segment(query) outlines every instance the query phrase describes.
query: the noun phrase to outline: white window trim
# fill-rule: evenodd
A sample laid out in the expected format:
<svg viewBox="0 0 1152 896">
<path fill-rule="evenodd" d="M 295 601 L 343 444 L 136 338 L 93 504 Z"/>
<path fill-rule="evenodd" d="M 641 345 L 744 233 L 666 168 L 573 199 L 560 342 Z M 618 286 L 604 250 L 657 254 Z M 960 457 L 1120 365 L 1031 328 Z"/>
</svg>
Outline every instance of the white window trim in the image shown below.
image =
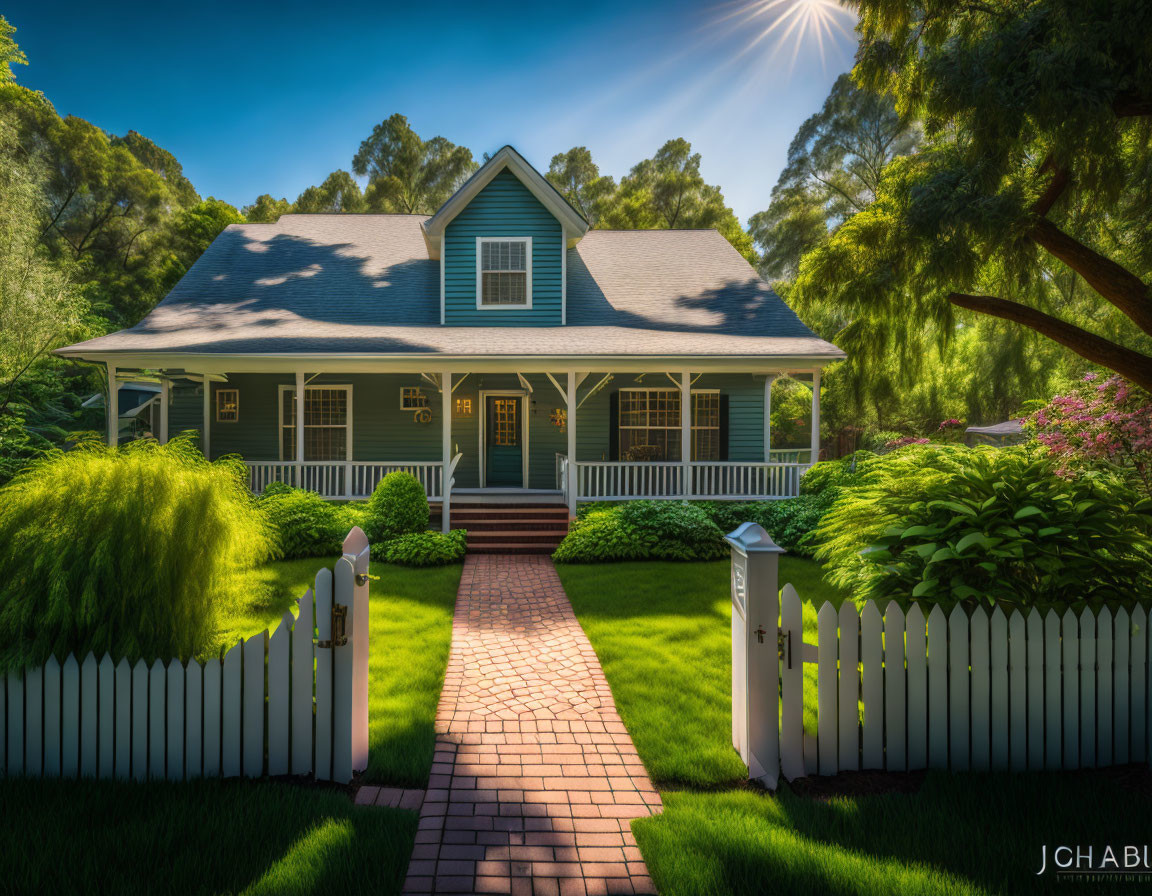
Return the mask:
<svg viewBox="0 0 1152 896">
<path fill-rule="evenodd" d="M 640 387 L 621 388 L 619 392 L 671 393 L 680 396 L 681 390 L 677 388 L 658 387 L 654 388 Z M 617 419 L 617 432 L 624 429 L 635 430 L 665 429 L 671 431 L 681 431 L 682 425 L 660 427 L 656 426 L 632 426 L 623 424 Z M 691 396 L 703 394 L 721 394 L 722 390 L 717 388 L 699 389 L 694 388 L 689 391 Z M 719 430 L 720 426 L 699 426 L 693 413 L 690 427 L 690 431 L 703 430 Z M 659 461 L 663 463 L 678 463 L 683 461 Z"/>
<path fill-rule="evenodd" d="M 400 387 L 400 392 L 399 409 L 402 411 L 415 411 L 426 408 L 431 408 L 428 399 L 428 395 L 424 392 L 423 387 L 413 387 Z M 416 389 L 426 402 L 422 405 L 410 407 L 404 404 L 404 391 L 407 389 Z"/>
<path fill-rule="evenodd" d="M 484 311 L 514 311 L 532 308 L 533 296 L 532 284 L 533 258 L 532 236 L 489 236 L 476 238 L 476 309 Z M 522 304 L 483 304 L 482 299 L 482 280 L 483 276 L 482 263 L 482 248 L 484 243 L 497 243 L 500 242 L 525 242 L 526 264 L 526 302 Z"/>
<path fill-rule="evenodd" d="M 348 422 L 346 426 L 346 462 L 353 461 L 353 388 L 351 384 L 315 384 L 305 386 L 305 392 L 312 390 L 344 390 L 347 395 L 347 406 Z M 285 391 L 295 392 L 295 384 L 279 384 L 278 389 L 277 416 L 278 420 L 277 430 L 278 460 L 284 461 L 283 442 L 284 419 L 283 410 L 284 406 L 283 399 Z M 296 462 L 311 463 L 341 463 L 338 461 L 303 461 L 299 457 Z"/>
</svg>

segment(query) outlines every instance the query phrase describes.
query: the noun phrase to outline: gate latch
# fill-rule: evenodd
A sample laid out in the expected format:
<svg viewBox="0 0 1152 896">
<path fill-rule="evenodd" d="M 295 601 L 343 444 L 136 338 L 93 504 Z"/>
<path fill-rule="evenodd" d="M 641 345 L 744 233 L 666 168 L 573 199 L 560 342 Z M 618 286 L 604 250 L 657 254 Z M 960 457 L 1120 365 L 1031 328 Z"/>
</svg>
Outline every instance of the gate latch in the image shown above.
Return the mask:
<svg viewBox="0 0 1152 896">
<path fill-rule="evenodd" d="M 334 603 L 332 607 L 331 627 L 332 635 L 331 640 L 317 640 L 317 648 L 328 648 L 345 646 L 348 642 L 346 635 L 347 606 Z"/>
</svg>

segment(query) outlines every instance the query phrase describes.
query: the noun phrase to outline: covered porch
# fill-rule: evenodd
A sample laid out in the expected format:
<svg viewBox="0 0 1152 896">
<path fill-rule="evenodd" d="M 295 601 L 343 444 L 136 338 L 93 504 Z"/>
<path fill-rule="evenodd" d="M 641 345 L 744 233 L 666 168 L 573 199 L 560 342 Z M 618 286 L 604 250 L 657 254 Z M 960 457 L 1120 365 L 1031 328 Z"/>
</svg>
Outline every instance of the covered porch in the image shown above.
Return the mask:
<svg viewBox="0 0 1152 896">
<path fill-rule="evenodd" d="M 759 370 L 716 364 L 678 370 L 640 359 L 601 369 L 549 369 L 509 360 L 434 370 L 320 360 L 305 369 L 273 370 L 250 359 L 222 362 L 210 368 L 108 368 L 110 383 L 151 377 L 161 385 L 156 437 L 163 442 L 180 431 L 196 430 L 206 457 L 241 455 L 248 469 L 250 489 L 258 494 L 274 481 L 308 489 L 332 499 L 365 499 L 388 472 L 405 471 L 419 479 L 431 503 L 440 503 L 446 527 L 451 503 L 500 496 L 541 496 L 565 504 L 573 514 L 578 503 L 638 499 L 767 500 L 797 496 L 801 476 L 819 452 L 819 368 Z M 773 382 L 783 374 L 813 384 L 809 447 L 773 448 L 771 409 Z M 116 419 L 115 390 L 110 390 L 109 418 Z"/>
</svg>

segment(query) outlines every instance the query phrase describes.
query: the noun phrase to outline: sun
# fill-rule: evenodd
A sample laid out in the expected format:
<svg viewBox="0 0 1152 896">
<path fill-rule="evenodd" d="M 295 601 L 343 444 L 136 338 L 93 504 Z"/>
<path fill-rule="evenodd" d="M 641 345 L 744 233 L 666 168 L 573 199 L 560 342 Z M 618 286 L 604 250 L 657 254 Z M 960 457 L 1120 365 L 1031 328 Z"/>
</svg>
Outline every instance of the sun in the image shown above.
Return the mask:
<svg viewBox="0 0 1152 896">
<path fill-rule="evenodd" d="M 773 54 L 791 49 L 791 64 L 795 62 L 802 49 L 814 46 L 819 54 L 822 66 L 826 64 L 826 48 L 842 38 L 854 40 L 852 29 L 856 21 L 856 15 L 850 4 L 832 0 L 740 0 L 729 7 L 729 12 L 720 19 L 731 28 L 750 33 L 752 37 L 743 52 L 747 52 L 767 41 Z"/>
</svg>

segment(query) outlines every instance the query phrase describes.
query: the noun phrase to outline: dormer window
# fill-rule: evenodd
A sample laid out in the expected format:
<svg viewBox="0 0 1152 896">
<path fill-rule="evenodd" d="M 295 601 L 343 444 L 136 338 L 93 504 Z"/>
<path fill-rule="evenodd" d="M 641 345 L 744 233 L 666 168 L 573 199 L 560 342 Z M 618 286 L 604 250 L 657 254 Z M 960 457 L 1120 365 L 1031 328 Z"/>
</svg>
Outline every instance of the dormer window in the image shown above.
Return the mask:
<svg viewBox="0 0 1152 896">
<path fill-rule="evenodd" d="M 477 308 L 497 309 L 508 308 L 530 308 L 532 304 L 531 271 L 532 237 L 494 239 L 479 237 L 477 241 Z"/>
</svg>

